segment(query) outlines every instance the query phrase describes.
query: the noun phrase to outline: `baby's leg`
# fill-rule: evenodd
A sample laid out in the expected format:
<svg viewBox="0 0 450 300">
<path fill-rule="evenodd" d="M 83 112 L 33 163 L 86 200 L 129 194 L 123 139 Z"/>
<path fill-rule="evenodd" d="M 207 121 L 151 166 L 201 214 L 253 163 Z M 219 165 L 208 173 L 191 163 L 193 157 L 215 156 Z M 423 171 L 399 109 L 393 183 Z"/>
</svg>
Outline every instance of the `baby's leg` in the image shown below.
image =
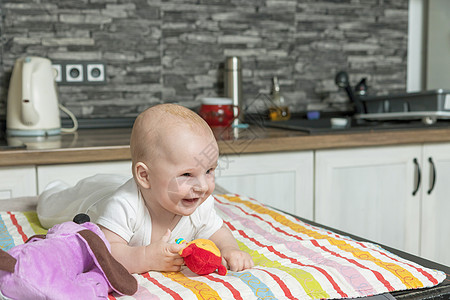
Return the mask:
<svg viewBox="0 0 450 300">
<path fill-rule="evenodd" d="M 50 183 L 43 192 L 39 196 L 37 207 L 37 214 L 42 226 L 46 228 L 50 228 L 55 225 L 64 222 L 70 221 L 79 213 L 86 213 L 88 208 L 101 199 L 111 194 L 121 185 L 126 182 L 129 178 L 119 175 L 112 175 L 100 174 L 80 180 L 75 186 L 70 187 L 65 183 L 58 181 Z"/>
</svg>

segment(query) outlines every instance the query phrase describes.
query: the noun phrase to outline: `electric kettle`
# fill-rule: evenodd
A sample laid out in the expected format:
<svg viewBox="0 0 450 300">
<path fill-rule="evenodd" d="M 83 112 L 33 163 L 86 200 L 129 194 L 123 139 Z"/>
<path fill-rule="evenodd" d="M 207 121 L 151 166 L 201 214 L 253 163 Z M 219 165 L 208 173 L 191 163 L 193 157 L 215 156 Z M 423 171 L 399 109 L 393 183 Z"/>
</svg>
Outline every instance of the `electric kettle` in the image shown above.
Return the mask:
<svg viewBox="0 0 450 300">
<path fill-rule="evenodd" d="M 55 79 L 57 71 L 53 69 L 50 60 L 45 58 L 32 56 L 27 56 L 16 60 L 11 77 L 8 94 L 7 105 L 7 116 L 6 133 L 10 136 L 39 136 L 56 135 L 61 133 L 61 131 L 75 131 L 77 128 L 77 122 L 75 116 L 58 102 L 57 92 Z M 61 129 L 61 123 L 59 109 L 60 108 L 70 116 L 74 123 L 74 127 L 70 129 Z"/>
</svg>

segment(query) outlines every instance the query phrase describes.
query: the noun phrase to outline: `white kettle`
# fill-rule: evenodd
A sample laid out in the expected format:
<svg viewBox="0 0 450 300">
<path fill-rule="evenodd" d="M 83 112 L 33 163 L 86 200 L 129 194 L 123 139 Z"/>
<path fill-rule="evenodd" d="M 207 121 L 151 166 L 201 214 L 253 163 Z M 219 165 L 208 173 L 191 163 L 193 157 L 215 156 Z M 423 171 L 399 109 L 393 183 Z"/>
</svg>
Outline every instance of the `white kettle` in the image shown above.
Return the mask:
<svg viewBox="0 0 450 300">
<path fill-rule="evenodd" d="M 76 119 L 66 108 L 59 105 L 58 101 L 55 78 L 57 74 L 53 68 L 49 59 L 31 56 L 27 56 L 16 60 L 11 77 L 7 102 L 7 135 L 12 136 L 39 136 L 56 135 L 61 133 L 61 121 L 59 112 L 59 108 L 63 109 L 72 119 L 75 127 L 69 130 L 75 132 L 77 125 Z"/>
</svg>

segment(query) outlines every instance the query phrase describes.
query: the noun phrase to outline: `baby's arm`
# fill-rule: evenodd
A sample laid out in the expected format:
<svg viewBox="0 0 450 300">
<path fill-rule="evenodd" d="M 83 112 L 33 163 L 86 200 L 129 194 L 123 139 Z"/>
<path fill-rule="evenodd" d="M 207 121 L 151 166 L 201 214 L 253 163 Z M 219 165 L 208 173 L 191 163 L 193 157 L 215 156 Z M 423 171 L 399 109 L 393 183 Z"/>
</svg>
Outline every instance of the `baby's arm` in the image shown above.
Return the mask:
<svg viewBox="0 0 450 300">
<path fill-rule="evenodd" d="M 232 271 L 241 271 L 253 267 L 254 265 L 253 261 L 250 255 L 246 252 L 240 250 L 237 243 L 230 230 L 223 224 L 222 227 L 213 234 L 210 238 L 217 246 L 221 252 L 223 260 L 224 265 Z"/>
<path fill-rule="evenodd" d="M 136 247 L 129 246 L 125 240 L 113 232 L 101 226 L 100 226 L 106 238 L 111 245 L 111 252 L 114 258 L 119 262 L 131 273 L 143 273 L 151 270 L 158 271 L 179 271 L 184 261 L 182 257 L 177 253 L 186 246 L 182 244 L 169 244 L 170 230 L 167 230 L 166 234 L 158 241 L 151 242 L 149 245 Z"/>
</svg>

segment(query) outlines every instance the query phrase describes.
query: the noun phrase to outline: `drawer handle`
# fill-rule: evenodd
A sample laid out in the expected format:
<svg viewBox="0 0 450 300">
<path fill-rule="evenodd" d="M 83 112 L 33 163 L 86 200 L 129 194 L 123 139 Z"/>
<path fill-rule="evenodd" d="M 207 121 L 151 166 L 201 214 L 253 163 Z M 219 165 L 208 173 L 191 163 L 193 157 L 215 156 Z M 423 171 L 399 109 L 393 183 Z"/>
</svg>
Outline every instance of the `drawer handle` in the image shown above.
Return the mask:
<svg viewBox="0 0 450 300">
<path fill-rule="evenodd" d="M 429 157 L 428 160 L 431 166 L 432 170 L 432 175 L 433 175 L 431 184 L 430 189 L 426 192 L 430 195 L 433 190 L 435 185 L 436 179 L 436 168 L 434 163 L 431 157 Z"/>
<path fill-rule="evenodd" d="M 413 161 L 414 165 L 415 164 L 417 172 L 417 183 L 416 187 L 412 193 L 412 194 L 414 197 L 417 193 L 419 189 L 421 181 L 421 176 L 420 167 L 418 162 L 416 158 L 414 158 Z"/>
</svg>

